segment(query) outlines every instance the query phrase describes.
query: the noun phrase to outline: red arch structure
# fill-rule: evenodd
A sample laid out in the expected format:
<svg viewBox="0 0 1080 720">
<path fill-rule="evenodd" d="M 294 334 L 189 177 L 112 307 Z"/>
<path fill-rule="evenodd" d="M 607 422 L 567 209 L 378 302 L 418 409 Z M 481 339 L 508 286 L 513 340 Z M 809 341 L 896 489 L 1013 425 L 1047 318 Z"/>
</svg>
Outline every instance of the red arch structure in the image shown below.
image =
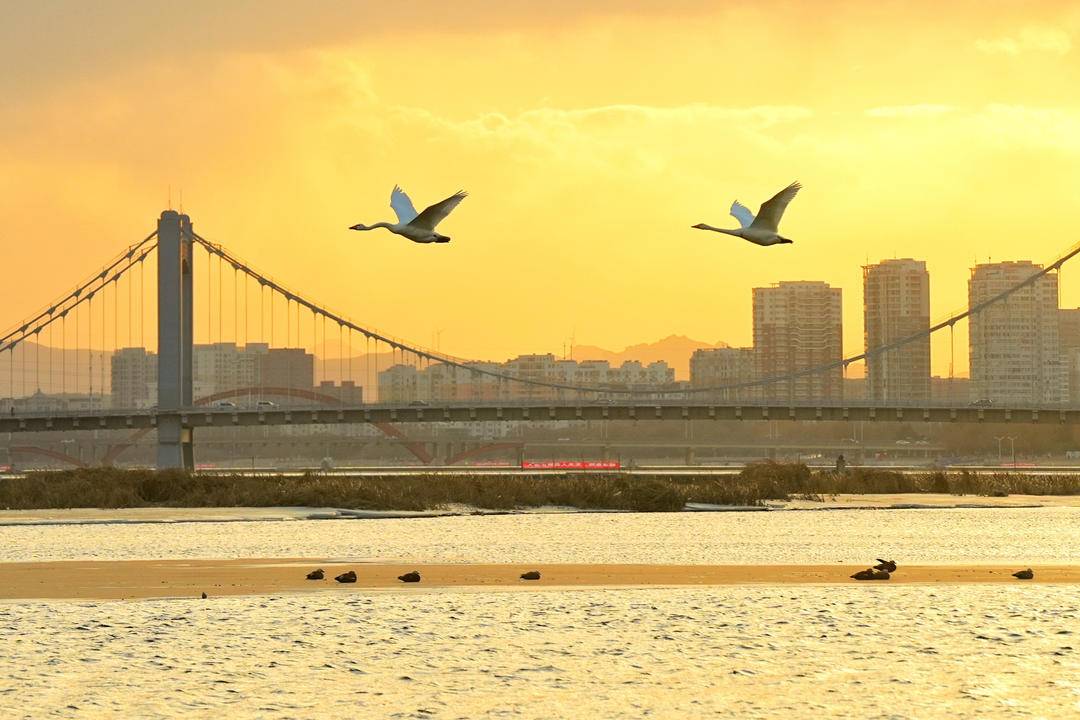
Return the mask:
<svg viewBox="0 0 1080 720">
<path fill-rule="evenodd" d="M 80 468 L 88 467 L 87 463 L 79 459 L 65 453 L 44 448 L 32 446 L 13 446 L 8 449 L 11 455 L 19 454 L 26 455 L 36 455 L 58 460 Z"/>
<path fill-rule="evenodd" d="M 118 456 L 136 444 L 140 439 L 154 430 L 153 427 L 140 429 L 134 432 L 125 442 L 117 444 L 110 444 L 107 448 L 101 462 L 103 466 L 112 466 Z"/>
<path fill-rule="evenodd" d="M 332 396 L 304 389 L 283 387 L 248 387 L 219 392 L 196 399 L 194 405 L 203 406 L 217 401 L 240 397 L 248 397 L 265 396 L 298 398 L 320 404 L 329 405 L 341 405 L 341 399 Z"/>
<path fill-rule="evenodd" d="M 330 395 L 302 389 L 281 387 L 248 387 L 219 392 L 194 400 L 195 406 L 204 406 L 210 403 L 237 397 L 258 396 L 288 397 L 306 400 L 325 405 L 342 405 L 341 400 Z M 431 464 L 434 458 L 424 443 L 410 442 L 407 436 L 397 427 L 388 423 L 372 423 L 386 436 L 396 440 L 400 440 L 405 448 L 424 464 Z M 138 442 L 143 437 L 150 432 L 153 428 L 139 429 L 125 442 L 109 446 L 101 462 L 105 465 L 112 465 L 120 455 Z"/>
</svg>

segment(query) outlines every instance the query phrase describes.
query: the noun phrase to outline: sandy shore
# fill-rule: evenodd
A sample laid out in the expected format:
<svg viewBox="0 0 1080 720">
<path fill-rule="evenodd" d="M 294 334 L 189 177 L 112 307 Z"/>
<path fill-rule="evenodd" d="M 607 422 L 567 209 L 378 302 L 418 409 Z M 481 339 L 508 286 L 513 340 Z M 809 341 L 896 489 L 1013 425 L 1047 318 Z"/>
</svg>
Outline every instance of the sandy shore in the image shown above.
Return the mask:
<svg viewBox="0 0 1080 720">
<path fill-rule="evenodd" d="M 699 586 L 704 585 L 754 584 L 775 585 L 857 583 L 848 576 L 863 567 L 844 565 L 543 565 L 445 564 L 415 565 L 347 563 L 314 559 L 262 559 L 230 560 L 74 561 L 0 564 L 0 599 L 132 599 L 162 597 L 198 597 L 205 591 L 208 596 L 270 594 L 289 592 L 342 592 L 391 588 L 407 591 L 428 588 L 500 588 L 539 589 L 561 587 Z M 888 583 L 1021 583 L 1010 575 L 1021 566 L 903 566 Z M 1080 565 L 1034 566 L 1035 579 L 1026 583 L 1080 583 Z M 349 569 L 357 571 L 358 582 L 346 585 L 335 582 L 332 577 Z M 419 585 L 404 585 L 396 576 L 417 569 L 423 578 Z M 307 581 L 304 574 L 320 566 L 327 572 L 325 581 Z M 535 569 L 542 573 L 542 580 L 529 582 L 518 579 L 522 572 Z M 858 585 L 881 586 L 886 582 L 863 582 Z"/>
</svg>

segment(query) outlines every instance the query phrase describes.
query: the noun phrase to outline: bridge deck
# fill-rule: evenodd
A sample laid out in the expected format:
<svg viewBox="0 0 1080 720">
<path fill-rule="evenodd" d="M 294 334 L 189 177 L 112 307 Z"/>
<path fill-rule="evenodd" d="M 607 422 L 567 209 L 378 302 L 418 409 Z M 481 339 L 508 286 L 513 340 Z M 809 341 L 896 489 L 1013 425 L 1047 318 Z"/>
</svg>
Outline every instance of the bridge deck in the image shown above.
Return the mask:
<svg viewBox="0 0 1080 720">
<path fill-rule="evenodd" d="M 618 404 L 460 405 L 400 406 L 380 405 L 298 408 L 196 408 L 174 411 L 146 411 L 116 410 L 87 413 L 43 413 L 0 416 L 0 433 L 155 428 L 161 418 L 180 417 L 182 425 L 187 428 L 323 424 L 519 421 L 534 422 L 588 420 L 759 420 L 904 422 L 1080 424 L 1080 408 L 1052 407 L 1007 408 L 978 406 L 880 407 L 860 405 L 750 405 L 675 403 L 659 404 L 626 403 Z"/>
</svg>

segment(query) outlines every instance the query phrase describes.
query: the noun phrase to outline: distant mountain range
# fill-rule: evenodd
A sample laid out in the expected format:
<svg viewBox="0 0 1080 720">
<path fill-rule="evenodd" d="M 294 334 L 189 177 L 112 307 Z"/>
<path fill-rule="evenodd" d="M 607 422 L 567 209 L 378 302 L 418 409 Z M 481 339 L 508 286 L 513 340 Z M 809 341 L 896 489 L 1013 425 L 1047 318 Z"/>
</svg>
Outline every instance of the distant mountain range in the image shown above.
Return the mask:
<svg viewBox="0 0 1080 720">
<path fill-rule="evenodd" d="M 730 347 L 727 343 L 719 342 L 713 344 L 678 335 L 671 335 L 652 343 L 642 343 L 629 346 L 621 351 L 613 351 L 590 345 L 577 345 L 573 347 L 572 358 L 579 361 L 590 360 L 606 360 L 616 367 L 626 360 L 636 360 L 646 364 L 657 361 L 665 361 L 674 369 L 677 380 L 689 380 L 689 359 L 695 350 Z"/>
</svg>

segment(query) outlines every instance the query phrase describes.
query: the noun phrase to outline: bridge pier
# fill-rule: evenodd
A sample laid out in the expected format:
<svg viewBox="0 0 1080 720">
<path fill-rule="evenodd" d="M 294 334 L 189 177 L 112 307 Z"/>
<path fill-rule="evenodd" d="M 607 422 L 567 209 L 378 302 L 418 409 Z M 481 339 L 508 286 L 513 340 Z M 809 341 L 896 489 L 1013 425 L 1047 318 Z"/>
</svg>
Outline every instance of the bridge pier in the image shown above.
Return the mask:
<svg viewBox="0 0 1080 720">
<path fill-rule="evenodd" d="M 184 426 L 179 410 L 192 406 L 193 294 L 193 270 L 192 225 L 189 217 L 170 210 L 161 213 L 158 224 L 158 405 L 160 413 L 157 425 L 158 446 L 157 455 L 157 469 L 173 469 L 194 470 L 192 428 Z"/>
</svg>

